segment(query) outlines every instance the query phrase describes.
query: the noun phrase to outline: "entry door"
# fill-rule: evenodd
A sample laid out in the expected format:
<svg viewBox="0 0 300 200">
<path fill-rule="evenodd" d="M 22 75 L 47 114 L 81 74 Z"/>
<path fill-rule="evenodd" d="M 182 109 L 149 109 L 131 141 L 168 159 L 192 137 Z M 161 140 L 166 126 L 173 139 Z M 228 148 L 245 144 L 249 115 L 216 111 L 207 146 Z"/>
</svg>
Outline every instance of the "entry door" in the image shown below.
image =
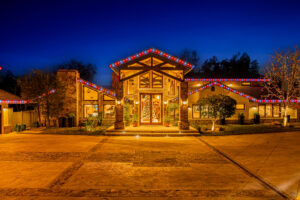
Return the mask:
<svg viewBox="0 0 300 200">
<path fill-rule="evenodd" d="M 140 124 L 162 124 L 162 94 L 141 94 L 140 97 Z"/>
</svg>

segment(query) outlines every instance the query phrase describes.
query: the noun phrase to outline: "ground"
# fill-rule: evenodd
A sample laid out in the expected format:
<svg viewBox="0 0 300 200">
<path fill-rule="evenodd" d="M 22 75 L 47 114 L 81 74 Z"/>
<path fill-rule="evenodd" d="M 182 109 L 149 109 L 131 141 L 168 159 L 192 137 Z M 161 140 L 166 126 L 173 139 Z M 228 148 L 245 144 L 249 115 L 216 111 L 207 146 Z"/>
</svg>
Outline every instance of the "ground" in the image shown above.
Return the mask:
<svg viewBox="0 0 300 200">
<path fill-rule="evenodd" d="M 296 198 L 299 191 L 300 171 L 300 141 L 299 132 L 228 136 L 176 137 L 90 136 L 19 134 L 0 135 L 0 199 L 28 199 L 41 200 L 56 199 L 63 200 L 104 199 L 131 200 L 150 199 L 181 199 L 215 199 L 219 200 L 234 199 L 252 200 L 257 199 L 289 199 Z"/>
</svg>

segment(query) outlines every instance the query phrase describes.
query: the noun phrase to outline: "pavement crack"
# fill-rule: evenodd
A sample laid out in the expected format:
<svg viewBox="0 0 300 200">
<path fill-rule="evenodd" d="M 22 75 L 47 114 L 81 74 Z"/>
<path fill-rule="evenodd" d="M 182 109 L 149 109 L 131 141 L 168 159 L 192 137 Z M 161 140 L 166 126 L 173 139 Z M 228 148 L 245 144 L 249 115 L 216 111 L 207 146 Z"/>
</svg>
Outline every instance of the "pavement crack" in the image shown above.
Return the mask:
<svg viewBox="0 0 300 200">
<path fill-rule="evenodd" d="M 288 196 L 290 195 L 288 195 L 281 191 L 274 186 L 273 186 L 254 173 L 252 172 L 244 166 L 236 161 L 226 154 L 218 149 L 214 146 L 208 143 L 202 139 L 198 137 L 197 138 L 200 142 L 204 144 L 211 149 L 220 155 L 231 163 L 239 168 L 243 171 L 248 175 L 253 178 L 254 178 L 260 182 L 261 184 L 270 189 L 285 199 L 294 199 Z"/>
</svg>

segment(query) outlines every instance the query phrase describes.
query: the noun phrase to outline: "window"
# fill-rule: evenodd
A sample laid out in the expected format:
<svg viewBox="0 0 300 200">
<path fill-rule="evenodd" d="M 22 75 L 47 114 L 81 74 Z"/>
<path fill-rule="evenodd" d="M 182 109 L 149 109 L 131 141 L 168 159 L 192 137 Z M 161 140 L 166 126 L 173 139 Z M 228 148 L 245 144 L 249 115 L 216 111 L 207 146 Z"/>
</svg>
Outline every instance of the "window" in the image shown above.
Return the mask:
<svg viewBox="0 0 300 200">
<path fill-rule="evenodd" d="M 90 117 L 98 116 L 98 105 L 84 105 L 84 109 L 85 113 L 84 111 L 84 116 L 85 118 Z"/>
<path fill-rule="evenodd" d="M 113 119 L 115 114 L 115 105 L 105 105 L 104 103 L 103 108 L 103 110 L 104 118 L 111 119 Z"/>
<path fill-rule="evenodd" d="M 244 86 L 251 86 L 251 83 L 249 82 L 242 82 L 241 85 Z"/>
<path fill-rule="evenodd" d="M 85 87 L 84 88 L 84 100 L 98 100 L 98 92 L 92 89 Z"/>
<path fill-rule="evenodd" d="M 152 77 L 152 87 L 155 88 L 162 88 L 163 86 L 163 79 L 162 75 L 158 74 L 153 72 Z"/>
<path fill-rule="evenodd" d="M 272 117 L 272 105 L 271 104 L 267 104 L 266 107 L 266 112 L 265 113 L 266 117 Z"/>
<path fill-rule="evenodd" d="M 127 94 L 134 94 L 134 80 L 133 79 L 129 79 L 127 82 Z"/>
<path fill-rule="evenodd" d="M 150 73 L 144 73 L 146 74 L 140 75 L 139 86 L 141 88 L 149 88 L 150 86 Z"/>
<path fill-rule="evenodd" d="M 192 110 L 192 117 L 195 118 L 200 118 L 200 105 L 193 105 Z"/>
<path fill-rule="evenodd" d="M 265 117 L 265 105 L 259 105 L 259 114 L 261 117 Z"/>
<path fill-rule="evenodd" d="M 209 118 L 209 117 L 208 108 L 209 110 L 208 106 L 200 106 L 200 117 L 203 118 Z"/>
<path fill-rule="evenodd" d="M 236 110 L 245 110 L 245 104 L 236 104 Z"/>
<path fill-rule="evenodd" d="M 273 105 L 273 117 L 280 117 L 280 107 L 277 103 L 277 105 Z"/>
</svg>

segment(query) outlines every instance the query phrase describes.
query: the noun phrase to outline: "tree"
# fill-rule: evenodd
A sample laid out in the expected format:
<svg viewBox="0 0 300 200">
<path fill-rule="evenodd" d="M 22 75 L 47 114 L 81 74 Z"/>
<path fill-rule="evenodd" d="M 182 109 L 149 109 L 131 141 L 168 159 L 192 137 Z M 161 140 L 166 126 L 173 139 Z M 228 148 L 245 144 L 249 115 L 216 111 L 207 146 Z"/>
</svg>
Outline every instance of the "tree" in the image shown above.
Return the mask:
<svg viewBox="0 0 300 200">
<path fill-rule="evenodd" d="M 56 67 L 55 72 L 55 74 L 58 69 L 75 69 L 79 71 L 80 75 L 80 77 L 88 81 L 92 82 L 96 73 L 96 66 L 90 63 L 85 63 L 73 59 L 68 62 L 61 64 Z"/>
<path fill-rule="evenodd" d="M 20 95 L 20 88 L 18 87 L 17 80 L 17 76 L 16 76 L 9 70 L 5 71 L 1 70 L 0 73 L 0 89 L 3 89 L 11 93 L 18 95 Z"/>
<path fill-rule="evenodd" d="M 291 50 L 276 52 L 272 55 L 270 61 L 264 69 L 264 74 L 266 78 L 270 79 L 270 81 L 264 83 L 264 87 L 268 93 L 263 97 L 268 98 L 275 98 L 283 101 L 284 108 L 284 126 L 288 125 L 287 124 L 287 112 L 288 108 L 291 104 L 290 105 L 290 100 L 299 98 L 300 94 L 299 90 L 300 78 L 299 71 L 300 73 L 300 52 L 297 46 L 294 51 Z"/>
<path fill-rule="evenodd" d="M 215 124 L 217 120 L 224 119 L 232 116 L 235 112 L 236 105 L 236 101 L 230 97 L 225 95 L 213 95 L 205 98 L 201 98 L 197 101 L 200 106 L 201 110 L 201 115 L 206 116 L 211 119 L 212 123 L 212 129 L 210 130 L 214 131 L 215 129 Z"/>
<path fill-rule="evenodd" d="M 196 72 L 194 73 L 200 72 L 200 59 L 197 53 L 197 51 L 188 49 L 184 49 L 180 55 L 179 58 L 190 63 L 195 66 L 193 71 Z"/>
<path fill-rule="evenodd" d="M 60 111 L 62 107 L 62 99 L 64 98 L 65 90 L 64 86 L 59 81 L 54 73 L 44 71 L 40 70 L 34 70 L 28 74 L 23 76 L 24 77 L 19 78 L 18 83 L 21 88 L 22 94 L 23 97 L 34 101 L 37 105 L 37 109 L 39 118 L 39 122 L 41 125 L 41 115 L 43 115 L 46 120 L 46 125 L 50 127 L 50 117 L 58 117 Z"/>
</svg>

